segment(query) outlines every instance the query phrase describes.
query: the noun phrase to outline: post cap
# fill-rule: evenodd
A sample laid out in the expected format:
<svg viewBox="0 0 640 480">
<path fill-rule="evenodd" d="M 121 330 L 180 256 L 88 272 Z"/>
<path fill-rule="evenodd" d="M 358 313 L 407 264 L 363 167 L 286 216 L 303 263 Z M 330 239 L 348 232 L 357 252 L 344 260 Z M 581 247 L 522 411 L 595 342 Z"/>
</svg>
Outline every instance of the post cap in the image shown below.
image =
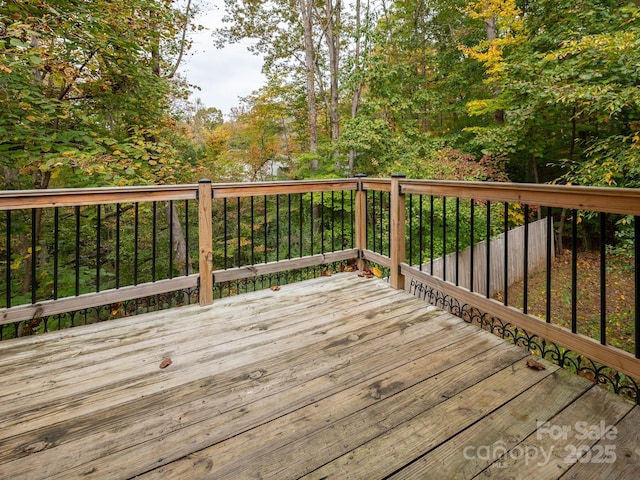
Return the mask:
<svg viewBox="0 0 640 480">
<path fill-rule="evenodd" d="M 209 184 L 213 182 L 209 179 L 205 178 L 204 178 L 198 181 L 199 184 L 206 184 L 208 183 Z"/>
</svg>

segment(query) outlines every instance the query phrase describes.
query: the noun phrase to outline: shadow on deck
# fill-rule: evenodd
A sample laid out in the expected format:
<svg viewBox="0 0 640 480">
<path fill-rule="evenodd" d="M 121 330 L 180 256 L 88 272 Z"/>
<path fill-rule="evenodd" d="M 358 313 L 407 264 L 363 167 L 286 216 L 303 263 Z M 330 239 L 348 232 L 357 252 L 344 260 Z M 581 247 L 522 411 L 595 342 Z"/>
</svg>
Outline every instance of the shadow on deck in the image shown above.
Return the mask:
<svg viewBox="0 0 640 480">
<path fill-rule="evenodd" d="M 0 343 L 0 422 L 0 478 L 143 478 L 147 479 L 330 478 L 635 478 L 640 464 L 640 410 L 616 396 L 545 361 L 543 370 L 527 367 L 528 353 L 380 281 L 346 273 L 217 301 L 207 308 L 193 306 Z M 162 360 L 169 358 L 172 364 L 160 369 Z"/>
</svg>

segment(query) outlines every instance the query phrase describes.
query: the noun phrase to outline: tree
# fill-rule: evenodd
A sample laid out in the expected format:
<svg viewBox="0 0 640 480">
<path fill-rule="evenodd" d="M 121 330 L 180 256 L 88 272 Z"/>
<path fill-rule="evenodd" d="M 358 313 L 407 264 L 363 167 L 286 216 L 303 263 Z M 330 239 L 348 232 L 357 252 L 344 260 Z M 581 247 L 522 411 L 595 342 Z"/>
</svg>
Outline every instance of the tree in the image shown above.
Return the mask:
<svg viewBox="0 0 640 480">
<path fill-rule="evenodd" d="M 488 151 L 507 153 L 511 158 L 512 171 L 528 163 L 535 180 L 548 181 L 565 173 L 564 180 L 576 183 L 602 183 L 587 172 L 597 172 L 605 183 L 625 184 L 623 171 L 632 172 L 632 167 L 623 167 L 615 174 L 617 168 L 597 169 L 594 164 L 628 165 L 627 159 L 634 157 L 633 139 L 637 131 L 638 105 L 637 100 L 638 76 L 632 66 L 637 61 L 638 29 L 638 9 L 634 6 L 620 6 L 617 1 L 599 2 L 587 0 L 554 2 L 542 0 L 527 3 L 527 10 L 522 12 L 520 26 L 508 43 L 504 43 L 498 55 L 479 57 L 486 69 L 486 79 L 499 87 L 500 95 L 469 102 L 470 114 L 482 116 L 500 109 L 504 110 L 504 125 L 475 127 L 476 140 Z M 539 163 L 546 173 L 540 177 L 537 172 Z M 480 53 L 483 47 L 480 43 L 471 48 Z M 579 171 L 588 175 L 580 181 Z M 546 166 L 551 163 L 556 166 L 553 170 Z"/>
<path fill-rule="evenodd" d="M 173 96 L 180 94 L 184 86 L 174 74 L 186 46 L 186 30 L 190 23 L 190 1 L 184 14 L 173 8 L 171 1 L 133 0 L 128 2 L 64 0 L 18 1 L 0 2 L 0 122 L 0 166 L 5 173 L 2 178 L 4 188 L 47 188 L 53 185 L 74 186 L 175 182 L 182 174 L 172 142 L 174 122 L 170 115 L 170 103 Z M 36 209 L 33 235 L 39 245 L 42 237 L 41 211 Z M 25 289 L 31 282 L 31 268 L 27 266 L 24 281 Z M 167 218 L 175 218 L 175 212 L 167 211 Z M 25 256 L 28 263 L 34 261 L 33 255 Z M 181 235 L 179 229 L 174 231 L 174 239 Z"/>
<path fill-rule="evenodd" d="M 0 17 L 5 32 L 1 40 L 4 47 L 0 56 L 0 96 L 3 107 L 0 111 L 0 159 L 5 169 L 21 172 L 20 178 L 31 175 L 31 184 L 20 183 L 7 186 L 46 188 L 50 182 L 64 172 L 65 185 L 86 184 L 87 177 L 96 178 L 96 184 L 159 179 L 167 172 L 172 149 L 162 138 L 162 129 L 170 125 L 169 102 L 183 85 L 174 77 L 175 63 L 171 63 L 171 54 L 180 59 L 185 40 L 175 42 L 178 32 L 188 24 L 188 16 L 173 9 L 170 2 L 139 0 L 124 3 L 99 0 L 92 2 L 51 0 L 37 3 L 22 0 L 0 4 Z"/>
</svg>

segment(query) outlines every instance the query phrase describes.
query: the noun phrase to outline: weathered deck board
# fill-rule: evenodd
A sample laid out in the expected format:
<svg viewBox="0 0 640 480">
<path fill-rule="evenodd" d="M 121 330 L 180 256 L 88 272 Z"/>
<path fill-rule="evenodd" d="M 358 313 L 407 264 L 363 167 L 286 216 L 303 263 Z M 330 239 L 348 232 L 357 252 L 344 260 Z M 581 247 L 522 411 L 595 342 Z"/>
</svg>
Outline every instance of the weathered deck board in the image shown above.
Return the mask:
<svg viewBox="0 0 640 480">
<path fill-rule="evenodd" d="M 494 462 L 497 455 L 518 446 L 523 440 L 535 431 L 538 421 L 547 421 L 590 388 L 581 378 L 562 370 L 558 370 L 470 427 L 462 431 L 399 472 L 391 477 L 395 480 L 418 478 L 473 478 Z"/>
<path fill-rule="evenodd" d="M 548 364 L 544 371 L 526 368 L 528 353 L 379 281 L 342 274 L 217 301 L 210 307 L 187 307 L 0 343 L 0 479 L 131 478 L 317 478 L 532 478 L 532 464 L 512 455 L 505 458 L 470 458 L 464 453 L 498 443 L 510 451 L 549 445 L 549 438 L 539 438 L 536 420 L 550 421 L 549 425 L 604 424 L 619 426 L 616 448 L 620 459 L 615 464 L 567 463 L 560 468 L 550 463 L 535 471 L 535 478 L 598 478 L 602 475 L 624 475 L 638 460 L 638 409 L 584 380 Z M 163 370 L 158 365 L 167 356 L 174 362 Z M 559 452 L 571 438 L 552 443 Z M 588 445 L 600 445 L 595 437 Z"/>
</svg>

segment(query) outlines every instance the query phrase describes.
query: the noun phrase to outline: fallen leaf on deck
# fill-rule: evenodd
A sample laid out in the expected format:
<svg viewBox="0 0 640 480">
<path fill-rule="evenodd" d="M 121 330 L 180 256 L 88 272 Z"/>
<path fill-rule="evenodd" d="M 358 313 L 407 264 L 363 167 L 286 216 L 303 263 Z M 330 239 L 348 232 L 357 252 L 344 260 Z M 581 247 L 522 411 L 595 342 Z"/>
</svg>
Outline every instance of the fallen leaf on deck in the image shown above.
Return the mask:
<svg viewBox="0 0 640 480">
<path fill-rule="evenodd" d="M 539 370 L 543 370 L 547 368 L 542 364 L 532 359 L 530 359 L 526 361 L 526 366 L 532 369 Z"/>
<path fill-rule="evenodd" d="M 167 357 L 162 360 L 159 366 L 160 369 L 163 369 L 167 367 L 172 364 L 172 360 L 171 359 Z"/>
<path fill-rule="evenodd" d="M 327 269 L 321 272 L 321 276 L 328 277 L 332 276 L 332 275 L 331 271 Z"/>
<path fill-rule="evenodd" d="M 280 290 L 280 286 L 276 285 L 272 286 L 269 288 L 273 291 L 278 291 Z"/>
<path fill-rule="evenodd" d="M 380 278 L 382 278 L 382 271 L 376 267 L 372 267 L 371 269 L 371 273 L 377 277 Z"/>
<path fill-rule="evenodd" d="M 597 381 L 595 376 L 592 371 L 584 370 L 580 370 L 576 373 L 581 377 L 585 378 L 595 384 L 597 384 Z"/>
</svg>

